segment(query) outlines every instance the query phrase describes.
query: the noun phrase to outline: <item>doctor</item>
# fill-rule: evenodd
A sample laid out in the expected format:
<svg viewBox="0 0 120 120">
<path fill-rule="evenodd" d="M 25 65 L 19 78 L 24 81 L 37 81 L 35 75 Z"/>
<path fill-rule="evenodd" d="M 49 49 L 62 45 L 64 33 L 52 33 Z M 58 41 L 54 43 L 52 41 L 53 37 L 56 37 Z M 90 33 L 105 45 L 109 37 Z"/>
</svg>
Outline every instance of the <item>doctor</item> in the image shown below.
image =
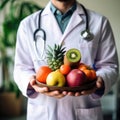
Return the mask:
<svg viewBox="0 0 120 120">
<path fill-rule="evenodd" d="M 38 87 L 35 81 L 35 74 L 39 67 L 46 64 L 44 58 L 38 59 L 35 53 L 34 39 L 33 35 L 35 31 L 38 27 L 38 23 L 39 15 L 40 11 L 34 13 L 23 20 L 20 24 L 17 35 L 14 72 L 14 78 L 19 88 L 23 94 L 28 98 L 27 115 L 27 120 L 88 120 L 104 120 L 102 115 L 100 99 L 104 94 L 108 93 L 112 86 L 116 82 L 118 75 L 118 60 L 115 42 L 111 28 L 109 22 L 105 17 L 90 10 L 86 10 L 88 14 L 89 22 L 90 37 L 87 41 L 82 37 L 81 32 L 85 30 L 86 26 L 86 16 L 85 12 L 80 4 L 75 0 L 51 0 L 42 12 L 40 17 L 41 19 L 40 23 L 41 27 L 45 31 L 46 35 L 46 43 L 42 40 L 37 42 L 39 44 L 37 45 L 39 56 L 44 50 L 44 42 L 46 47 L 48 45 L 52 46 L 56 43 L 57 44 L 63 44 L 67 49 L 72 48 L 76 48 L 80 50 L 82 54 L 82 59 L 81 61 L 91 66 L 95 65 L 94 66 L 98 77 L 96 82 L 96 86 L 89 90 L 80 92 L 79 91 L 75 93 L 65 91 L 61 93 L 58 91 L 49 92 L 46 87 L 42 88 Z M 43 56 L 46 54 L 44 52 Z"/>
</svg>

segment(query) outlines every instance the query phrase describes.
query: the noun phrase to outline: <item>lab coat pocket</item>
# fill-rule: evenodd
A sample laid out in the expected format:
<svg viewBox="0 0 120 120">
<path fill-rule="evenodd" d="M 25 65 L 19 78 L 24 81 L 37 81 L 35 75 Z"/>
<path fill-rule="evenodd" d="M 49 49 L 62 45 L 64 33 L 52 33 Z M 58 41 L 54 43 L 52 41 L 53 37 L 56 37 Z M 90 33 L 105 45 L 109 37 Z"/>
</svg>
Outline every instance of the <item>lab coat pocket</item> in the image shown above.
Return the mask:
<svg viewBox="0 0 120 120">
<path fill-rule="evenodd" d="M 30 103 L 28 106 L 28 107 L 27 111 L 28 109 L 27 113 L 28 111 L 27 120 L 40 120 L 38 119 L 43 120 L 48 120 L 48 112 L 47 107 L 41 105 L 35 104 Z"/>
<path fill-rule="evenodd" d="M 82 61 L 88 64 L 88 65 L 94 62 L 94 60 L 96 57 L 98 46 L 98 45 L 97 41 L 92 41 L 94 40 L 90 41 L 85 41 L 85 40 L 82 42 L 80 42 L 79 47 L 80 50 L 82 55 L 82 60 L 80 61 Z"/>
<path fill-rule="evenodd" d="M 76 110 L 76 120 L 103 120 L 102 111 L 100 107 L 93 107 L 95 108 L 81 109 L 81 108 Z"/>
</svg>

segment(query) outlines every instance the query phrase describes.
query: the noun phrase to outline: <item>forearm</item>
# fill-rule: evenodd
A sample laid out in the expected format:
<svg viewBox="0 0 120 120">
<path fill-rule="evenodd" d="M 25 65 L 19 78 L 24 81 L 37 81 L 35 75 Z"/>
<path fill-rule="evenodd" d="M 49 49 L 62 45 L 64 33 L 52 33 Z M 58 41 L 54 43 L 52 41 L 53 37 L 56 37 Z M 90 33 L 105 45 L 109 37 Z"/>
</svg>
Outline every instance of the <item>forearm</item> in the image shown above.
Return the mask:
<svg viewBox="0 0 120 120">
<path fill-rule="evenodd" d="M 14 72 L 14 79 L 20 90 L 24 96 L 29 97 L 33 95 L 34 94 L 36 94 L 33 88 L 32 87 L 31 88 L 29 84 L 30 80 L 30 77 L 36 73 L 32 70 L 26 70 L 22 69 L 22 67 L 15 65 Z"/>
</svg>

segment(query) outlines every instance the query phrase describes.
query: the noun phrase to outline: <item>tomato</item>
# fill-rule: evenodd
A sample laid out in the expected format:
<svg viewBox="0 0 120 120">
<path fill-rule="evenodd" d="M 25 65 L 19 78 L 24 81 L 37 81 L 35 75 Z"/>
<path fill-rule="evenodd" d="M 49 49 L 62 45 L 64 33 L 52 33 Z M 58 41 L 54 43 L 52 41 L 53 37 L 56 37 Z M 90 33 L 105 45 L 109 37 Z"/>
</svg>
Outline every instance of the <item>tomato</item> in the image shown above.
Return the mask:
<svg viewBox="0 0 120 120">
<path fill-rule="evenodd" d="M 78 69 L 82 70 L 86 75 L 88 80 L 95 80 L 96 78 L 96 71 L 89 66 L 85 64 L 81 63 L 83 64 L 80 64 Z"/>
<path fill-rule="evenodd" d="M 67 75 L 71 70 L 71 67 L 69 65 L 65 64 L 63 64 L 62 66 L 61 64 L 60 71 L 63 75 Z"/>
<path fill-rule="evenodd" d="M 46 83 L 46 77 L 47 79 L 48 74 L 52 72 L 51 68 L 50 68 L 47 66 L 41 66 L 37 72 L 36 74 L 36 78 L 39 82 L 44 83 Z"/>
</svg>

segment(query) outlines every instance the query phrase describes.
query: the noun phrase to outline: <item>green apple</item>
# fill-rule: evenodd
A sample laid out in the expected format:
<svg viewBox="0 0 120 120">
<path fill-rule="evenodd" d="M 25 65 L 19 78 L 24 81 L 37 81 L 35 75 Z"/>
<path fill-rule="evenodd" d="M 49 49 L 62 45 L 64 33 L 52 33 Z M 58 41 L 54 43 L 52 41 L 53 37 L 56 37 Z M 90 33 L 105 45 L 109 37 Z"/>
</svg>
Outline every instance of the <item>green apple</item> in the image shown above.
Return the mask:
<svg viewBox="0 0 120 120">
<path fill-rule="evenodd" d="M 46 81 L 46 84 L 50 86 L 56 86 L 61 87 L 65 85 L 66 81 L 64 75 L 58 70 L 56 71 L 54 71 L 48 74 Z"/>
</svg>

